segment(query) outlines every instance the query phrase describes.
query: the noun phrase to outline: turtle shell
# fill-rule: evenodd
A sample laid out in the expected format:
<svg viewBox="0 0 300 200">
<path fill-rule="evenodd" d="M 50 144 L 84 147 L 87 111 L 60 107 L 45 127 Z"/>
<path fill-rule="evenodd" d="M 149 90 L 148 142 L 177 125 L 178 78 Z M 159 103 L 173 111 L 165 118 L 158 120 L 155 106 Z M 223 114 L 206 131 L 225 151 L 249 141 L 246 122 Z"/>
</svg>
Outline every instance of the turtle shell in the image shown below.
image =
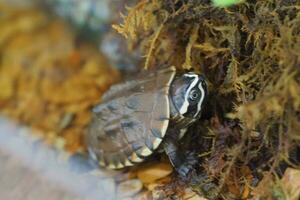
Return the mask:
<svg viewBox="0 0 300 200">
<path fill-rule="evenodd" d="M 156 150 L 162 141 L 166 133 L 169 123 L 170 116 L 169 95 L 169 91 L 170 85 L 176 73 L 175 67 L 169 67 L 155 72 L 144 75 L 137 79 L 113 86 L 103 97 L 102 102 L 93 109 L 93 114 L 92 119 L 86 139 L 89 151 L 92 157 L 98 161 L 103 166 L 114 169 L 122 168 L 126 166 L 131 166 L 142 161 Z"/>
</svg>

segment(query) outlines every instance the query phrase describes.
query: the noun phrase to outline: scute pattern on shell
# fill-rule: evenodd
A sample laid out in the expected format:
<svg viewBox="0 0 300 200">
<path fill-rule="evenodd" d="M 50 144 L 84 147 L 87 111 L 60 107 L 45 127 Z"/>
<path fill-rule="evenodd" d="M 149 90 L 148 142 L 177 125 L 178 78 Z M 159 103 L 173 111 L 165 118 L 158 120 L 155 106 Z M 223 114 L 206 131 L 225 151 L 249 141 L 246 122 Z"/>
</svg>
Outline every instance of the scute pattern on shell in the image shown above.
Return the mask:
<svg viewBox="0 0 300 200">
<path fill-rule="evenodd" d="M 170 115 L 169 104 L 169 87 L 175 75 L 176 71 L 175 67 L 169 67 L 140 77 L 135 80 L 119 84 L 112 87 L 103 97 L 102 103 L 95 107 L 93 111 L 93 117 L 87 137 L 87 142 L 91 152 L 101 165 L 110 168 L 116 169 L 142 162 L 147 157 L 152 154 L 154 150 L 158 148 L 168 128 Z"/>
</svg>

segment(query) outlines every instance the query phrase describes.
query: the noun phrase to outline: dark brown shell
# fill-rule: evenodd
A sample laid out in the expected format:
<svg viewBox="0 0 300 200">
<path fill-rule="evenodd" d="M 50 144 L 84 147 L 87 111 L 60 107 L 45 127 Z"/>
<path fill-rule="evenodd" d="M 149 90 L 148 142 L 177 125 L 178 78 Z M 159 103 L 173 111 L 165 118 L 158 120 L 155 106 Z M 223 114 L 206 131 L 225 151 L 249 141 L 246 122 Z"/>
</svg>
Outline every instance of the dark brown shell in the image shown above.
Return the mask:
<svg viewBox="0 0 300 200">
<path fill-rule="evenodd" d="M 141 162 L 150 155 L 157 149 L 166 133 L 169 123 L 170 114 L 169 97 L 169 88 L 176 72 L 175 66 L 170 68 L 162 69 L 156 72 L 151 73 L 134 80 L 113 86 L 103 97 L 103 102 L 94 108 L 92 120 L 87 137 L 87 142 L 91 156 L 99 161 L 100 165 L 115 169 L 133 165 L 135 163 Z"/>
</svg>

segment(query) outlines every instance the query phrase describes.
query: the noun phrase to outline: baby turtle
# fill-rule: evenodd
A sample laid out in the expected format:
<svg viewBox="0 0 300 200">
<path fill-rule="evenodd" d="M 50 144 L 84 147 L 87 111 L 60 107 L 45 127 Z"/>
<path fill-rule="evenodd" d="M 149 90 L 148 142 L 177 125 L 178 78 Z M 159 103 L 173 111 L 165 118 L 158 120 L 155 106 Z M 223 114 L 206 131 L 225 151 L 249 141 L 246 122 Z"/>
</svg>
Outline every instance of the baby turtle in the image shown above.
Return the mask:
<svg viewBox="0 0 300 200">
<path fill-rule="evenodd" d="M 182 175 L 186 175 L 190 170 L 190 166 L 186 157 L 179 149 L 177 144 L 179 140 L 183 135 L 187 127 L 198 119 L 207 94 L 207 87 L 203 76 L 192 72 L 182 74 L 178 74 L 175 67 L 170 67 L 146 74 L 140 75 L 137 79 L 123 83 L 114 86 L 103 96 L 102 103 L 93 108 L 93 114 L 92 119 L 86 139 L 89 152 L 92 158 L 98 161 L 101 166 L 113 169 L 118 169 L 136 164 L 142 162 L 148 157 L 159 149 L 163 149 L 166 153 L 175 169 Z"/>
</svg>

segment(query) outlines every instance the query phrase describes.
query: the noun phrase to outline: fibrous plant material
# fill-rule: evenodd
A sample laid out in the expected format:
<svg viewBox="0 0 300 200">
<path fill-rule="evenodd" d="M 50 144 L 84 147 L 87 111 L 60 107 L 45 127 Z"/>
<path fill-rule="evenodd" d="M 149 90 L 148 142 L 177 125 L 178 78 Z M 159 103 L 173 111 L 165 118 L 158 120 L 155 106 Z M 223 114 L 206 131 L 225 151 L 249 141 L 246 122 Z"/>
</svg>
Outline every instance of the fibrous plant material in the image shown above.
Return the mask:
<svg viewBox="0 0 300 200">
<path fill-rule="evenodd" d="M 273 0 L 269 1 L 248 1 L 226 8 L 220 8 L 213 6 L 209 0 L 170 0 L 166 1 L 158 0 L 147 1 L 145 0 L 132 7 L 121 25 L 114 25 L 115 29 L 126 38 L 130 46 L 138 44 L 145 58 L 145 69 L 168 65 L 174 65 L 182 69 L 191 69 L 203 73 L 210 82 L 210 98 L 202 118 L 186 137 L 195 137 L 199 140 L 190 140 L 189 146 L 199 154 L 198 181 L 194 180 L 192 184 L 195 190 L 212 198 L 248 198 L 252 196 L 263 196 L 274 197 L 271 181 L 278 182 L 287 165 L 299 169 L 300 118 L 300 1 Z M 207 134 L 214 138 L 209 153 L 203 153 L 202 137 Z M 270 184 L 264 184 L 264 189 L 259 193 L 253 193 L 253 190 L 261 179 L 268 179 Z"/>
<path fill-rule="evenodd" d="M 113 83 L 119 79 L 119 73 L 108 65 L 104 57 L 100 55 L 97 49 L 87 44 L 76 44 L 74 35 L 63 22 L 56 20 L 51 21 L 41 12 L 34 9 L 16 9 L 0 5 L 0 12 L 2 13 L 0 17 L 1 31 L 0 36 L 0 107 L 1 115 L 12 118 L 17 121 L 38 130 L 41 135 L 50 144 L 58 143 L 58 144 L 71 152 L 82 151 L 84 148 L 82 139 L 85 133 L 85 129 L 89 122 L 91 107 L 99 101 L 102 93 Z"/>
</svg>

